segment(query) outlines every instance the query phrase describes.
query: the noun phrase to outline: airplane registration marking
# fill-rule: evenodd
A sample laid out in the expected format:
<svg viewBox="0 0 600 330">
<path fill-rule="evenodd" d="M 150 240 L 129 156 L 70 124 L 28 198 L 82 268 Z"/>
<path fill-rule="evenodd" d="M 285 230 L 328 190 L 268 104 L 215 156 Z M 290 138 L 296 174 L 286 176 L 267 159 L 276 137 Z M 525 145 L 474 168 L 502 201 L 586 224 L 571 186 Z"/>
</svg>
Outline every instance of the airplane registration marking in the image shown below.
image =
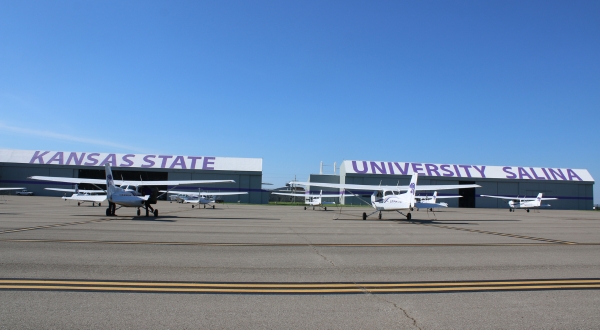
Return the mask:
<svg viewBox="0 0 600 330">
<path fill-rule="evenodd" d="M 561 279 L 531 280 L 442 282 L 378 283 L 225 283 L 145 282 L 102 281 L 48 280 L 0 279 L 0 290 L 79 291 L 145 292 L 150 293 L 278 293 L 282 294 L 315 293 L 414 293 L 470 291 L 498 291 L 541 290 L 590 289 L 600 289 L 600 279 Z"/>
</svg>

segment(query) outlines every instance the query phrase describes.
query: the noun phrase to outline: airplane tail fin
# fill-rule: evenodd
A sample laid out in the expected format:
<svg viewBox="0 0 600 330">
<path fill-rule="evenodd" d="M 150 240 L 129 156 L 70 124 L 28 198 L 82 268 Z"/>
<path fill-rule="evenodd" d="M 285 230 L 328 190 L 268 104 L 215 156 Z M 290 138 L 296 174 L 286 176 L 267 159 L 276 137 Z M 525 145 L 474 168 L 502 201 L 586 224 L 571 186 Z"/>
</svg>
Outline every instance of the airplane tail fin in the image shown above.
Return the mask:
<svg viewBox="0 0 600 330">
<path fill-rule="evenodd" d="M 416 188 L 417 186 L 418 173 L 414 173 L 412 176 L 409 186 L 409 188 L 406 194 L 409 199 L 410 205 L 412 207 L 414 207 L 415 199 Z"/>
<path fill-rule="evenodd" d="M 432 198 L 432 202 L 435 203 L 436 203 L 437 199 L 437 191 L 435 191 Z"/>
<path fill-rule="evenodd" d="M 106 181 L 107 187 L 107 195 L 109 199 L 111 198 L 112 194 L 115 189 L 114 179 L 112 173 L 110 165 L 108 163 L 106 164 L 105 165 Z"/>
<path fill-rule="evenodd" d="M 542 201 L 542 197 L 543 193 L 539 193 L 536 198 L 536 205 L 539 206 L 540 206 Z"/>
</svg>

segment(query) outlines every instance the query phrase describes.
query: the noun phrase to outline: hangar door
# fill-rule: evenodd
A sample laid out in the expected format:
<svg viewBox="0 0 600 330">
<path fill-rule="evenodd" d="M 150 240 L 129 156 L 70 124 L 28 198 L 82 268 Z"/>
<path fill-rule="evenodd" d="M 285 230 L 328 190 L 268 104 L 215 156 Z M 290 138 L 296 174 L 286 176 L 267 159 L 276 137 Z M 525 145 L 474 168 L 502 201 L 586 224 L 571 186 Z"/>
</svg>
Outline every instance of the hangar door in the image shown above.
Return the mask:
<svg viewBox="0 0 600 330">
<path fill-rule="evenodd" d="M 459 207 L 464 208 L 475 208 L 475 188 L 464 188 L 458 190 L 459 195 L 463 196 L 457 200 L 459 200 Z M 459 185 L 475 184 L 475 181 L 459 181 Z"/>
</svg>

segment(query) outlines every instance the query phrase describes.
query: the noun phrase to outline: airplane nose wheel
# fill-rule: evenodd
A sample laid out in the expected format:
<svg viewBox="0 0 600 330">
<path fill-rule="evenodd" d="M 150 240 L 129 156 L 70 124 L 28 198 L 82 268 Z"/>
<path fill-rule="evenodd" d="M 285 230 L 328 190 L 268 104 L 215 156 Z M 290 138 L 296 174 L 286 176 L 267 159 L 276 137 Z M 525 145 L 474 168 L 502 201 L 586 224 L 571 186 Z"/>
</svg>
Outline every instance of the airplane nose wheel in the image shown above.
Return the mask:
<svg viewBox="0 0 600 330">
<path fill-rule="evenodd" d="M 137 210 L 137 216 L 140 216 L 141 212 L 139 208 Z"/>
</svg>

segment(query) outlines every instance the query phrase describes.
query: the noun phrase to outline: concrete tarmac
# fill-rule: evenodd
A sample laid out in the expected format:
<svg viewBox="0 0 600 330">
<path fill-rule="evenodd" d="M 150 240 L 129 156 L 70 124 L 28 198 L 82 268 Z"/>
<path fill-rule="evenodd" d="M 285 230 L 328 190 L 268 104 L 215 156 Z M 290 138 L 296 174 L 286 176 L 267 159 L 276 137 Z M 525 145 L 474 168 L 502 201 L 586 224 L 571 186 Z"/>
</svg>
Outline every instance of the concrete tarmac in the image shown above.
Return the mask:
<svg viewBox="0 0 600 330">
<path fill-rule="evenodd" d="M 597 287 L 587 284 L 577 288 L 534 286 L 528 289 L 506 290 L 497 281 L 600 279 L 600 213 L 592 211 L 567 211 L 551 210 L 510 212 L 506 209 L 447 209 L 437 212 L 414 211 L 410 223 L 398 213 L 383 213 L 383 219 L 362 220 L 360 215 L 373 209 L 353 207 L 323 211 L 304 210 L 303 206 L 217 205 L 216 209 L 193 209 L 188 205 L 159 201 L 159 218 L 135 217 L 135 209 L 120 208 L 114 218 L 105 216 L 105 207 L 81 206 L 52 197 L 0 196 L 0 279 L 7 283 L 0 285 L 0 328 L 328 328 L 477 329 L 524 328 L 596 329 L 600 324 L 600 292 Z M 161 289 L 168 282 L 218 285 L 224 287 L 248 287 L 260 283 L 277 286 L 283 283 L 306 286 L 352 284 L 358 287 L 375 283 L 410 285 L 433 281 L 440 282 L 444 289 L 462 281 L 477 281 L 489 289 L 449 292 L 379 293 L 364 289 L 357 293 L 340 294 L 299 292 L 291 293 L 195 293 L 191 292 L 155 293 L 98 289 L 100 281 L 114 281 L 137 285 L 150 282 Z M 89 281 L 97 289 L 16 288 L 15 280 Z"/>
</svg>

